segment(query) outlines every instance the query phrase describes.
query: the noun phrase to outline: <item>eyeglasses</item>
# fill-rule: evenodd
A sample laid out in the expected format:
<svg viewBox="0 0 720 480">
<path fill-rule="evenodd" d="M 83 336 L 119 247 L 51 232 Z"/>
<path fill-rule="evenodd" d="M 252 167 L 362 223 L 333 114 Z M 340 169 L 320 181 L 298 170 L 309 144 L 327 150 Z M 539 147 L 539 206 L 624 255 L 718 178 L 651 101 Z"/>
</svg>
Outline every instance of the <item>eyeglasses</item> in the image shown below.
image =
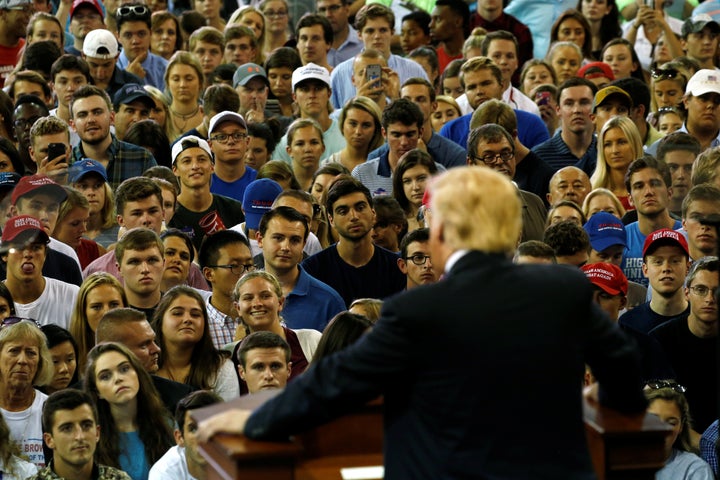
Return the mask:
<svg viewBox="0 0 720 480">
<path fill-rule="evenodd" d="M 269 10 L 262 13 L 267 17 L 277 17 L 281 18 L 286 16 L 289 13 L 286 11 L 277 11 Z"/>
<path fill-rule="evenodd" d="M 219 268 L 228 269 L 234 274 L 239 276 L 245 274 L 243 273 L 254 271 L 256 268 L 254 264 L 231 264 L 227 265 L 208 265 L 209 268 Z"/>
<path fill-rule="evenodd" d="M 696 295 L 702 298 L 706 297 L 708 293 L 711 293 L 714 298 L 717 294 L 718 288 L 712 289 L 706 286 L 702 285 L 698 285 L 696 286 L 692 286 L 688 288 Z"/>
<path fill-rule="evenodd" d="M 676 382 L 671 380 L 650 380 L 646 383 L 646 387 L 655 390 L 665 388 L 670 388 L 675 391 L 679 393 L 685 393 L 687 389 L 683 386 Z"/>
<path fill-rule="evenodd" d="M 674 68 L 666 68 L 662 69 L 651 69 L 651 77 L 654 79 L 663 78 L 672 79 L 678 76 L 681 72 Z"/>
<path fill-rule="evenodd" d="M 135 15 L 141 16 L 148 15 L 149 11 L 145 5 L 136 5 L 132 6 L 123 6 L 117 9 L 116 16 L 120 16 Z"/>
<path fill-rule="evenodd" d="M 426 264 L 427 260 L 431 258 L 429 255 L 417 254 L 416 254 L 409 257 L 406 257 L 405 260 L 410 260 L 416 265 L 421 266 Z"/>
<path fill-rule="evenodd" d="M 216 141 L 222 144 L 226 144 L 231 137 L 235 141 L 241 141 L 247 137 L 247 133 L 238 132 L 230 134 L 218 134 L 210 138 L 212 141 Z"/>
<path fill-rule="evenodd" d="M 506 163 L 514 158 L 514 151 L 506 150 L 498 153 L 492 153 L 486 154 L 482 156 L 478 156 L 471 153 L 468 155 L 475 160 L 478 160 L 487 165 L 491 164 L 500 163 Z"/>
<path fill-rule="evenodd" d="M 10 326 L 15 325 L 24 321 L 28 322 L 40 328 L 42 327 L 36 320 L 28 318 L 13 316 L 7 316 L 0 324 L 0 330 L 6 327 Z"/>
<path fill-rule="evenodd" d="M 332 13 L 336 13 L 343 7 L 340 5 L 329 5 L 331 6 L 323 7 L 319 7 L 318 9 L 318 13 L 322 14 L 326 14 L 328 12 Z"/>
</svg>

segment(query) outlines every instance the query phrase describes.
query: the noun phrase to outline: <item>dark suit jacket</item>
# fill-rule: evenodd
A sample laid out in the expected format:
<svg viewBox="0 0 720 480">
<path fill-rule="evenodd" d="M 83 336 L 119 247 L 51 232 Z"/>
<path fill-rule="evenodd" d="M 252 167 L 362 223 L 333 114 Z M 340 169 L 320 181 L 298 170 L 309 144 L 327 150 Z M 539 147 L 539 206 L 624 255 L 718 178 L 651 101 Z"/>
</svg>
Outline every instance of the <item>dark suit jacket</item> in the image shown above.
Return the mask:
<svg viewBox="0 0 720 480">
<path fill-rule="evenodd" d="M 345 350 L 320 361 L 288 385 L 283 394 L 267 402 L 250 417 L 243 433 L 254 439 L 274 439 L 315 426 L 383 394 L 385 401 L 385 430 L 384 455 L 386 479 L 591 479 L 594 475 L 586 445 L 582 415 L 581 389 L 585 362 L 590 364 L 601 385 L 601 402 L 622 410 L 639 412 L 645 408 L 637 354 L 628 339 L 591 300 L 592 287 L 579 270 L 563 266 L 514 265 L 500 256 L 471 251 L 457 262 L 445 279 L 434 285 L 416 288 L 385 302 L 381 319 L 369 333 Z"/>
</svg>

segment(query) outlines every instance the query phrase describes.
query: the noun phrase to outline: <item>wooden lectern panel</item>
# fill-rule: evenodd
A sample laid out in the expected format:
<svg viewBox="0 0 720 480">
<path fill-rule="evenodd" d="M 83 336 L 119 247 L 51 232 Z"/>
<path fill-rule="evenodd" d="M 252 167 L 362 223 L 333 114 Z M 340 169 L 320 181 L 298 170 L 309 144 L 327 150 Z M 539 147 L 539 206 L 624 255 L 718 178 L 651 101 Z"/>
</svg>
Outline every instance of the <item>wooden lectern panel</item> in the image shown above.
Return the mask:
<svg viewBox="0 0 720 480">
<path fill-rule="evenodd" d="M 209 442 L 199 446 L 201 452 L 209 461 L 208 478 L 213 480 L 343 480 L 340 470 L 345 468 L 383 465 L 383 429 L 382 402 L 377 400 L 357 411 L 284 442 L 262 442 L 250 440 L 242 436 L 218 435 Z M 587 439 L 593 463 L 599 480 L 654 480 L 655 473 L 665 462 L 664 439 L 671 429 L 655 416 L 646 414 L 626 415 L 585 401 L 584 412 Z M 254 409 L 280 391 L 272 391 L 241 397 L 232 401 L 191 411 L 191 415 L 197 422 L 230 408 Z"/>
</svg>

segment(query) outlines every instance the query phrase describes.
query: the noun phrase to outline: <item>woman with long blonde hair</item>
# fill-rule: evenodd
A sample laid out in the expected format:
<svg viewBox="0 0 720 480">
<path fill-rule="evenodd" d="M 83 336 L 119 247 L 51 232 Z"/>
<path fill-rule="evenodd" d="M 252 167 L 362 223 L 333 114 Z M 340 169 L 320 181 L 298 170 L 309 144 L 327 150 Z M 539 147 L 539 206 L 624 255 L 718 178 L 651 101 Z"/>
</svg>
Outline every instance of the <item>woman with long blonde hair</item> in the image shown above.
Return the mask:
<svg viewBox="0 0 720 480">
<path fill-rule="evenodd" d="M 598 137 L 598 154 L 596 167 L 590 179 L 593 188 L 607 188 L 619 199 L 626 210 L 634 209 L 629 200 L 629 194 L 624 181 L 628 167 L 632 162 L 643 155 L 643 144 L 638 130 L 634 122 L 626 116 L 617 116 L 610 119 L 603 127 Z"/>
</svg>

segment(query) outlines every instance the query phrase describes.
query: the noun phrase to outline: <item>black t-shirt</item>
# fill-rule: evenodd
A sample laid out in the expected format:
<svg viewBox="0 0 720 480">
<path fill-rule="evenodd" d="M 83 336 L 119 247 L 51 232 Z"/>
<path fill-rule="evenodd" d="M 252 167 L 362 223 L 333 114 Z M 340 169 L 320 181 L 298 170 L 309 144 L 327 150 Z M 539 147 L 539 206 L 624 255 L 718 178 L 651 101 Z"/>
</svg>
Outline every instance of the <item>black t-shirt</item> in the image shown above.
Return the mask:
<svg viewBox="0 0 720 480">
<path fill-rule="evenodd" d="M 343 299 L 348 307 L 357 298 L 371 298 L 382 299 L 401 291 L 406 287 L 406 278 L 399 269 L 397 265 L 398 254 L 389 251 L 375 245 L 373 257 L 367 264 L 360 267 L 355 267 L 346 263 L 339 255 L 337 251 L 337 244 L 334 244 L 303 261 L 302 266 L 310 275 L 335 289 Z"/>
<path fill-rule="evenodd" d="M 687 317 L 690 312 L 690 308 L 689 304 L 683 312 L 677 315 L 669 316 L 662 315 L 657 313 L 650 308 L 650 302 L 636 306 L 636 307 L 624 313 L 619 319 L 619 324 L 624 327 L 629 327 L 640 332 L 647 334 L 652 330 L 666 322 L 682 317 Z"/>
<path fill-rule="evenodd" d="M 192 240 L 195 248 L 199 250 L 202 240 L 207 233 L 213 233 L 220 230 L 228 229 L 240 223 L 244 222 L 245 219 L 242 210 L 242 203 L 221 195 L 213 194 L 213 201 L 210 207 L 206 210 L 202 212 L 193 212 L 178 203 L 177 208 L 169 224 L 170 227 L 182 229 L 191 227 L 193 236 Z"/>
<path fill-rule="evenodd" d="M 695 431 L 702 432 L 718 417 L 717 406 L 717 338 L 698 338 L 690 332 L 687 315 L 665 323 L 652 330 L 650 335 L 658 340 L 676 374 L 676 381 L 687 388 L 685 395 L 688 401 Z"/>
</svg>

